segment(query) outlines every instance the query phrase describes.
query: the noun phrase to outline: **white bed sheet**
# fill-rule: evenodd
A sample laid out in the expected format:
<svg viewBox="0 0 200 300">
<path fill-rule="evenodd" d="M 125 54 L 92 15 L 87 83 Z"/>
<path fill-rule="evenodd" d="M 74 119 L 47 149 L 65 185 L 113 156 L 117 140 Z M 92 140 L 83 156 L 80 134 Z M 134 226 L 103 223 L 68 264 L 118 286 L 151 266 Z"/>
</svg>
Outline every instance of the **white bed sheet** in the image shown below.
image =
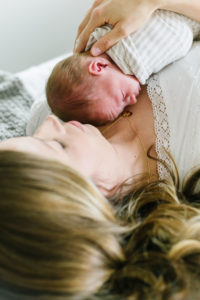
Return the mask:
<svg viewBox="0 0 200 300">
<path fill-rule="evenodd" d="M 26 132 L 27 135 L 32 135 L 50 113 L 50 109 L 47 103 L 45 93 L 45 88 L 47 80 L 52 70 L 56 63 L 65 58 L 71 55 L 71 52 L 59 56 L 43 63 L 29 68 L 18 73 L 16 75 L 23 83 L 25 87 L 34 100 L 34 102 L 31 109 L 29 121 L 27 125 Z"/>
<path fill-rule="evenodd" d="M 22 81 L 24 85 L 33 98 L 37 100 L 40 96 L 45 96 L 45 88 L 46 82 L 53 68 L 57 62 L 63 59 L 72 54 L 73 53 L 68 53 L 62 55 L 35 66 L 33 66 L 16 74 Z"/>
</svg>

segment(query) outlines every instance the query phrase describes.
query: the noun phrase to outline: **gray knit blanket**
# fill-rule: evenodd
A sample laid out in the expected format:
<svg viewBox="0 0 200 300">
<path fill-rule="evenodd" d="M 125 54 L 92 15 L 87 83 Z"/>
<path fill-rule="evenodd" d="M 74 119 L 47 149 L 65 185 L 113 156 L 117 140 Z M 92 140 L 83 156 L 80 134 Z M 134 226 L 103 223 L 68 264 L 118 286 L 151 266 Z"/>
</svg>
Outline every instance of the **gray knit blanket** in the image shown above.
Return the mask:
<svg viewBox="0 0 200 300">
<path fill-rule="evenodd" d="M 21 81 L 16 76 L 6 72 L 0 70 L 0 140 L 1 140 L 13 137 L 21 136 L 25 135 L 26 126 L 29 116 L 31 107 L 34 101 L 32 97 L 26 90 Z"/>
</svg>

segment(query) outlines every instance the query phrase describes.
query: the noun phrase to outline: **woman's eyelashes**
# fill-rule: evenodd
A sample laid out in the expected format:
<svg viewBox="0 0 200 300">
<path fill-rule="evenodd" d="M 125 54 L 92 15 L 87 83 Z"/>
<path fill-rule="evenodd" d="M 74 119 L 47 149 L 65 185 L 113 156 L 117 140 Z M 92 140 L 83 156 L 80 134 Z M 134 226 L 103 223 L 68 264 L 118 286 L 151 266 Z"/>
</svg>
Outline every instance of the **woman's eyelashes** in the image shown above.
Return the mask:
<svg viewBox="0 0 200 300">
<path fill-rule="evenodd" d="M 64 149 L 68 148 L 66 147 L 68 146 L 61 141 L 56 139 L 52 140 L 56 142 Z"/>
</svg>

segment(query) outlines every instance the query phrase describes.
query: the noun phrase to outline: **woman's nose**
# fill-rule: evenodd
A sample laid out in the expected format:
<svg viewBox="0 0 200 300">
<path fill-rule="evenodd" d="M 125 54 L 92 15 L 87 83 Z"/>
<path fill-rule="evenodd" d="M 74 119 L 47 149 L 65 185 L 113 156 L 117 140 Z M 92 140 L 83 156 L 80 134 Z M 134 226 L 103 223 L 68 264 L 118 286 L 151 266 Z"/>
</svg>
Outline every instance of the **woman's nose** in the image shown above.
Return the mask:
<svg viewBox="0 0 200 300">
<path fill-rule="evenodd" d="M 51 129 L 53 129 L 60 132 L 61 133 L 65 133 L 65 131 L 64 127 L 61 123 L 61 122 L 57 117 L 53 115 L 49 115 L 46 120 L 46 122 L 50 122 L 53 128 Z"/>
<path fill-rule="evenodd" d="M 65 135 L 65 130 L 63 126 L 59 120 L 58 118 L 53 115 L 49 115 L 43 123 L 38 129 L 33 136 L 37 136 L 42 137 L 49 138 L 58 133 L 64 133 Z"/>
</svg>

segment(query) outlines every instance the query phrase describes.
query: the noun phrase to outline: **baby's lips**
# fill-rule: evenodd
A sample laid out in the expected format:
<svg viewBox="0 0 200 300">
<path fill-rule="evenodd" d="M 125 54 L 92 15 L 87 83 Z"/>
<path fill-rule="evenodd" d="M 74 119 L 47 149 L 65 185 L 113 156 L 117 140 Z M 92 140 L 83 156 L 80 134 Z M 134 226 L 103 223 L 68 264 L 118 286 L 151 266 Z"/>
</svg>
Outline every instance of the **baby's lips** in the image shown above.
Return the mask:
<svg viewBox="0 0 200 300">
<path fill-rule="evenodd" d="M 132 105 L 136 103 L 137 101 L 136 96 L 134 95 L 132 95 L 128 97 L 129 106 L 130 105 Z"/>
</svg>

